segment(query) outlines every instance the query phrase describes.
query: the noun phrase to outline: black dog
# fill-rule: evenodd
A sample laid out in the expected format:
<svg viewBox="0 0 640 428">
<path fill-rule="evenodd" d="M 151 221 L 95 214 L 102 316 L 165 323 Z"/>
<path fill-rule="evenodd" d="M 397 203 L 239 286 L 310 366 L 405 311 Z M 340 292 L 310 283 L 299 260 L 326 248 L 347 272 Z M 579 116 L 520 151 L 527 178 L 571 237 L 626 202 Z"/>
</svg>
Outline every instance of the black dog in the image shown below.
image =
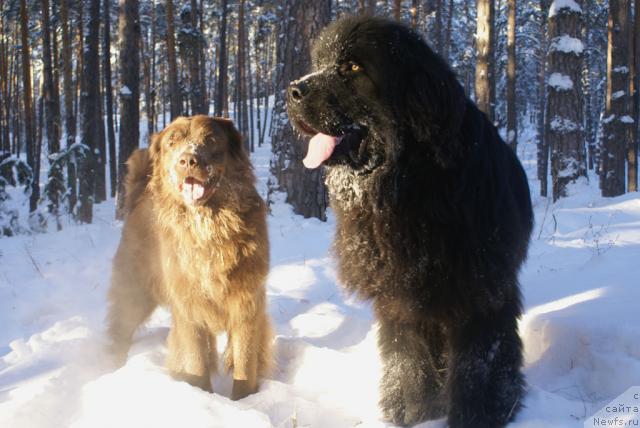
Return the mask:
<svg viewBox="0 0 640 428">
<path fill-rule="evenodd" d="M 296 129 L 313 137 L 304 162 L 307 167 L 327 166 L 327 182 L 337 220 L 335 244 L 341 282 L 360 297 L 372 300 L 379 323 L 379 345 L 384 365 L 380 404 L 387 419 L 405 426 L 446 415 L 450 427 L 499 428 L 510 422 L 520 407 L 525 384 L 521 373 L 522 347 L 516 326 L 522 307 L 517 276 L 526 255 L 533 219 L 527 179 L 519 161 L 488 120 L 466 96 L 449 67 L 415 32 L 400 24 L 382 19 L 350 18 L 332 24 L 319 36 L 312 53 L 314 72 L 289 85 L 288 112 Z"/>
</svg>

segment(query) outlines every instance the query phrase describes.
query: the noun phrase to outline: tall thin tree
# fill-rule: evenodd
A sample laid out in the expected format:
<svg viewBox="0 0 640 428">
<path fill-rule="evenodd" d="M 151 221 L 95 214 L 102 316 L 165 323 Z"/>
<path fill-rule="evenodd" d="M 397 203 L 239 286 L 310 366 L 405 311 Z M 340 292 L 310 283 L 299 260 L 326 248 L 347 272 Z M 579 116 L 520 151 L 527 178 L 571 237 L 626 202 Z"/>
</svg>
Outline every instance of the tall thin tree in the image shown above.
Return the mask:
<svg viewBox="0 0 640 428">
<path fill-rule="evenodd" d="M 173 0 L 166 0 L 166 13 L 167 27 L 166 36 L 167 58 L 169 75 L 168 77 L 169 83 L 171 120 L 173 120 L 182 114 L 182 99 L 178 82 L 178 74 L 175 44 L 175 29 Z"/>
<path fill-rule="evenodd" d="M 477 35 L 476 39 L 477 47 L 477 57 L 475 83 L 475 88 L 476 102 L 481 110 L 486 113 L 490 120 L 494 121 L 495 91 L 494 26 L 495 5 L 493 0 L 477 0 Z"/>
<path fill-rule="evenodd" d="M 95 76 L 99 76 L 99 34 L 100 12 L 100 0 L 91 0 L 89 4 L 89 17 L 87 25 L 83 63 L 80 105 L 81 119 L 82 117 L 81 139 L 83 154 L 78 167 L 79 186 L 77 220 L 83 223 L 91 223 L 93 218 L 93 209 L 95 186 L 96 167 L 95 152 L 99 141 L 101 128 L 99 124 L 101 120 L 99 106 L 100 82 Z"/>
<path fill-rule="evenodd" d="M 228 92 L 227 69 L 228 64 L 227 43 L 228 8 L 228 0 L 222 0 L 222 6 L 220 21 L 218 52 L 219 56 L 218 60 L 217 75 L 217 90 L 215 96 L 215 116 L 221 116 L 228 117 L 228 106 L 227 102 Z"/>
<path fill-rule="evenodd" d="M 632 131 L 632 138 L 627 155 L 628 171 L 627 178 L 628 192 L 638 191 L 638 150 L 640 142 L 640 0 L 635 0 L 634 7 L 634 19 L 633 28 L 631 32 L 632 57 L 630 63 L 633 69 L 631 81 L 632 88 L 631 91 L 633 97 L 634 125 Z"/>
<path fill-rule="evenodd" d="M 62 60 L 63 74 L 64 116 L 66 139 L 65 149 L 69 152 L 75 142 L 76 122 L 73 105 L 74 97 L 73 93 L 74 83 L 72 73 L 72 40 L 69 12 L 69 0 L 60 0 L 60 15 L 62 35 L 62 50 L 61 54 Z M 76 164 L 71 155 L 67 163 L 67 205 L 69 212 L 73 214 L 77 200 L 76 169 Z"/>
<path fill-rule="evenodd" d="M 115 135 L 114 124 L 113 101 L 112 75 L 111 68 L 111 45 L 110 22 L 111 0 L 103 0 L 103 41 L 102 50 L 103 88 L 105 100 L 105 110 L 107 132 L 110 184 L 110 193 L 111 197 L 115 197 L 117 188 L 117 165 Z"/>
<path fill-rule="evenodd" d="M 286 2 L 281 11 L 278 33 L 277 57 L 278 61 L 276 103 L 274 116 L 278 118 L 273 132 L 272 141 L 273 157 L 271 163 L 271 171 L 277 179 L 279 188 L 287 193 L 287 201 L 293 205 L 294 211 L 306 217 L 314 217 L 325 220 L 327 203 L 325 188 L 321 170 L 308 171 L 303 167 L 302 160 L 304 155 L 302 147 L 306 146 L 293 132 L 289 123 L 285 119 L 285 105 L 284 94 L 289 82 L 308 72 L 310 67 L 310 42 L 328 22 L 331 16 L 330 0 L 316 1 L 311 8 L 308 2 L 301 0 L 292 0 Z"/>
<path fill-rule="evenodd" d="M 553 2 L 550 7 L 548 28 L 549 34 L 548 68 L 550 73 L 547 80 L 548 91 L 546 113 L 545 138 L 551 148 L 551 170 L 554 201 L 567 195 L 567 185 L 586 175 L 586 165 L 584 141 L 582 129 L 583 121 L 581 87 L 581 64 L 585 45 L 580 41 L 582 10 L 577 0 L 565 3 Z"/>
<path fill-rule="evenodd" d="M 134 150 L 139 146 L 139 108 L 140 86 L 140 54 L 139 50 L 141 34 L 139 19 L 139 5 L 138 0 L 120 0 L 119 36 L 120 42 L 119 56 L 121 89 L 120 93 L 121 116 L 118 161 L 118 185 L 116 218 L 124 218 L 124 200 L 126 196 L 124 192 L 124 178 L 126 174 L 126 161 Z"/>
<path fill-rule="evenodd" d="M 508 53 L 507 76 L 507 142 L 512 149 L 516 152 L 517 144 L 517 123 L 516 100 L 516 0 L 508 0 L 508 32 L 507 49 Z"/>
<path fill-rule="evenodd" d="M 601 162 L 601 185 L 602 195 L 608 197 L 622 195 L 625 191 L 625 161 L 628 149 L 631 145 L 633 119 L 631 94 L 630 93 L 629 57 L 630 47 L 630 0 L 610 0 L 609 5 L 606 103 L 603 130 L 603 138 Z"/>
<path fill-rule="evenodd" d="M 22 49 L 23 97 L 24 119 L 25 141 L 27 156 L 27 162 L 32 170 L 33 179 L 31 187 L 30 202 L 29 209 L 31 213 L 36 210 L 40 195 L 39 184 L 39 169 L 40 165 L 39 156 L 39 151 L 36 143 L 33 117 L 34 113 L 33 109 L 32 98 L 31 68 L 29 38 L 29 18 L 26 0 L 20 0 L 20 30 Z"/>
<path fill-rule="evenodd" d="M 42 0 L 42 34 L 43 46 L 42 50 L 43 66 L 43 93 L 46 117 L 45 122 L 49 157 L 51 162 L 51 170 L 47 181 L 46 192 L 46 196 L 48 200 L 48 211 L 55 217 L 58 230 L 62 227 L 59 219 L 59 202 L 61 194 L 63 194 L 65 187 L 63 183 L 64 177 L 61 165 L 55 161 L 59 155 L 60 147 L 60 106 L 58 92 L 55 83 L 53 72 L 52 43 L 51 44 L 50 5 L 49 0 Z"/>
</svg>

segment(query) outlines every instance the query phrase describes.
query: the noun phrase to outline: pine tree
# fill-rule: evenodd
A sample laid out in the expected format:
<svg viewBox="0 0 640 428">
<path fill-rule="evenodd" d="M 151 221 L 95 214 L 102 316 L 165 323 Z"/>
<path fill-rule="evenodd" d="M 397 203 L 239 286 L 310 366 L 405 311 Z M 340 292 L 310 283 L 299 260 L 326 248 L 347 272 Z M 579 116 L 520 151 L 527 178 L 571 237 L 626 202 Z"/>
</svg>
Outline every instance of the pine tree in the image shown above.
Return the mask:
<svg viewBox="0 0 640 428">
<path fill-rule="evenodd" d="M 328 22 L 331 16 L 330 1 L 326 0 L 314 2 L 312 7 L 304 0 L 288 0 L 281 9 L 280 23 L 277 51 L 278 68 L 275 116 L 279 118 L 285 118 L 285 90 L 290 82 L 307 73 L 310 67 L 310 42 Z M 288 121 L 282 119 L 276 123 L 272 138 L 273 157 L 271 163 L 271 171 L 277 179 L 279 188 L 287 193 L 287 202 L 292 204 L 295 212 L 306 217 L 315 217 L 325 220 L 327 203 L 326 193 L 320 169 L 311 171 L 305 169 L 302 163 L 303 151 L 307 144 L 294 134 Z"/>
<path fill-rule="evenodd" d="M 630 88 L 630 5 L 630 0 L 610 0 L 609 6 L 606 105 L 603 131 L 604 129 L 601 162 L 601 185 L 602 195 L 609 197 L 621 195 L 625 192 L 625 162 L 627 150 L 631 145 L 633 118 Z"/>
<path fill-rule="evenodd" d="M 120 0 L 119 36 L 120 42 L 119 56 L 121 89 L 120 90 L 120 109 L 121 115 L 118 160 L 118 184 L 116 218 L 124 218 L 124 201 L 126 196 L 124 192 L 124 178 L 126 174 L 126 162 L 131 154 L 139 145 L 139 107 L 140 85 L 140 55 L 139 48 L 140 44 L 139 5 L 138 0 Z"/>
<path fill-rule="evenodd" d="M 222 0 L 222 8 L 220 20 L 219 41 L 218 47 L 219 53 L 217 72 L 217 88 L 215 98 L 215 116 L 221 116 L 228 117 L 228 105 L 227 101 L 228 95 L 227 69 L 228 65 L 227 42 L 228 8 L 228 0 Z"/>
<path fill-rule="evenodd" d="M 100 124 L 102 120 L 99 107 L 100 88 L 99 73 L 99 33 L 100 11 L 100 0 L 91 0 L 89 4 L 89 19 L 87 25 L 88 31 L 86 35 L 83 62 L 80 107 L 82 122 L 81 135 L 82 153 L 78 168 L 79 189 L 78 200 L 77 220 L 83 223 L 91 223 L 93 216 L 93 208 L 95 189 L 95 180 L 97 169 L 95 154 L 100 136 L 101 128 Z"/>
<path fill-rule="evenodd" d="M 58 90 L 54 79 L 52 51 L 50 16 L 50 7 L 49 0 L 42 0 L 42 19 L 43 47 L 42 51 L 43 63 L 43 93 L 46 117 L 45 122 L 49 156 L 51 163 L 51 168 L 46 186 L 46 195 L 48 202 L 48 211 L 55 217 L 58 230 L 62 229 L 59 219 L 59 209 L 60 197 L 65 190 L 62 166 L 56 161 L 60 155 L 60 107 Z"/>
<path fill-rule="evenodd" d="M 515 152 L 517 148 L 517 122 L 516 99 L 516 0 L 508 0 L 508 54 L 507 77 L 507 143 Z"/>
<path fill-rule="evenodd" d="M 20 30 L 22 49 L 23 97 L 25 142 L 27 153 L 27 162 L 32 171 L 33 179 L 31 187 L 30 202 L 29 208 L 30 212 L 34 212 L 37 208 L 40 195 L 39 185 L 40 151 L 35 139 L 34 114 L 32 99 L 31 66 L 29 40 L 29 18 L 26 0 L 20 0 Z"/>
<path fill-rule="evenodd" d="M 477 0 L 477 58 L 475 84 L 476 103 L 481 110 L 486 113 L 490 120 L 493 121 L 495 116 L 495 77 L 494 38 L 494 24 L 495 6 L 493 0 Z"/>
<path fill-rule="evenodd" d="M 108 146 L 110 181 L 110 193 L 111 197 L 116 197 L 117 181 L 117 166 L 115 136 L 113 109 L 113 94 L 111 64 L 111 43 L 110 24 L 111 0 L 103 0 L 103 14 L 104 18 L 103 33 L 102 56 L 103 83 L 106 111 L 105 111 Z"/>
<path fill-rule="evenodd" d="M 167 56 L 169 76 L 170 108 L 172 120 L 183 114 L 182 109 L 182 99 L 178 82 L 178 72 L 176 59 L 175 40 L 173 0 L 166 0 L 166 9 L 167 29 L 166 36 Z"/>
<path fill-rule="evenodd" d="M 547 84 L 548 93 L 547 100 L 545 130 L 545 138 L 551 149 L 551 169 L 554 201 L 567 195 L 567 185 L 575 181 L 580 177 L 586 177 L 586 166 L 585 151 L 582 127 L 583 122 L 581 88 L 581 65 L 584 48 L 581 38 L 581 29 L 582 9 L 577 1 L 560 3 L 555 1 L 550 6 L 548 27 L 549 35 L 548 71 Z"/>
</svg>

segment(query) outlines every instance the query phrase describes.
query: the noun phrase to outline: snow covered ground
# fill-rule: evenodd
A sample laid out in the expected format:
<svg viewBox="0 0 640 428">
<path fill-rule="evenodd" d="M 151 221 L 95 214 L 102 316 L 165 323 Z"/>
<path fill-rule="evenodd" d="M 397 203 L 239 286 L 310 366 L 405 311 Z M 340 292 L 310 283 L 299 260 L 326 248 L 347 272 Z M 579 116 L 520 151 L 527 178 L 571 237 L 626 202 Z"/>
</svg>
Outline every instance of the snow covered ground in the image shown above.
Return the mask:
<svg viewBox="0 0 640 428">
<path fill-rule="evenodd" d="M 23 428 L 46 427 L 287 427 L 388 427 L 380 419 L 376 404 L 380 367 L 375 344 L 376 327 L 369 306 L 344 295 L 336 281 L 335 267 L 329 252 L 334 226 L 331 216 L 327 223 L 294 215 L 288 206 L 278 199 L 269 218 L 272 260 L 268 286 L 269 308 L 276 327 L 277 368 L 258 393 L 236 403 L 229 400 L 232 379 L 226 373 L 215 378 L 213 395 L 170 378 L 163 366 L 170 318 L 167 312 L 159 309 L 137 336 L 126 366 L 116 370 L 103 355 L 105 304 L 111 261 L 120 237 L 121 225 L 113 220 L 113 201 L 96 206 L 94 225 L 66 227 L 60 232 L 0 239 L 0 427 Z M 574 195 L 555 205 L 535 196 L 536 225 L 529 258 L 521 276 L 526 312 L 520 324 L 526 351 L 525 372 L 530 386 L 524 409 L 510 428 L 582 427 L 585 419 L 629 387 L 640 383 L 640 195 L 636 193 L 609 200 L 598 197 L 595 179 L 590 186 L 575 186 Z M 253 156 L 262 193 L 266 195 L 270 152 L 266 145 Z M 531 147 L 524 143 L 521 155 L 528 169 L 533 170 Z M 444 421 L 422 423 L 422 427 L 444 427 Z M 537 195 L 537 184 L 532 180 L 532 192 Z"/>
</svg>

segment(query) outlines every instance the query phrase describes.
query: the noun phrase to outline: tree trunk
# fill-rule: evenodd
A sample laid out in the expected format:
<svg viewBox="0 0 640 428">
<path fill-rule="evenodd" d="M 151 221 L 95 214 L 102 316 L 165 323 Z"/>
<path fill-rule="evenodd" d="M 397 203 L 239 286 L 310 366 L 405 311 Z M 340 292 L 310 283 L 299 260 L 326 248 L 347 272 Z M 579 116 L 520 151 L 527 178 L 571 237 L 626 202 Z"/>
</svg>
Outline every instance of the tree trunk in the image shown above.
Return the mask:
<svg viewBox="0 0 640 428">
<path fill-rule="evenodd" d="M 238 90 L 238 96 L 239 108 L 241 112 L 239 120 L 239 125 L 243 132 L 243 140 L 245 149 L 249 154 L 251 151 L 250 142 L 247 136 L 249 129 L 247 102 L 246 65 L 245 41 L 246 37 L 245 32 L 245 0 L 240 0 L 239 6 L 238 23 L 238 33 L 237 37 L 238 41 L 238 58 L 237 62 L 238 72 L 238 80 L 237 84 Z"/>
<path fill-rule="evenodd" d="M 538 136 L 537 147 L 537 176 L 540 182 L 540 195 L 544 197 L 548 197 L 548 173 L 549 151 L 549 145 L 545 135 L 545 114 L 547 93 L 546 88 L 546 62 L 548 38 L 547 31 L 548 27 L 546 18 L 548 7 L 548 0 L 540 0 L 540 7 L 541 12 L 540 23 L 540 47 L 538 51 L 538 55 L 540 59 L 540 67 L 538 73 L 538 97 L 539 101 L 537 119 L 537 132 Z"/>
<path fill-rule="evenodd" d="M 549 73 L 547 83 L 548 92 L 546 113 L 545 138 L 551 149 L 551 169 L 554 201 L 567 195 L 567 185 L 586 175 L 585 149 L 582 129 L 583 123 L 581 88 L 581 64 L 584 46 L 580 38 L 582 8 L 569 3 L 561 7 L 555 8 L 553 3 L 550 11 L 548 27 L 550 43 L 548 57 L 548 65 Z"/>
<path fill-rule="evenodd" d="M 122 85 L 120 92 L 121 120 L 118 160 L 118 187 L 116 217 L 122 219 L 124 214 L 124 178 L 126 174 L 126 162 L 131 154 L 139 145 L 139 106 L 140 84 L 140 56 L 139 52 L 140 40 L 139 9 L 138 0 L 120 0 L 119 32 L 120 36 L 120 78 Z M 167 0 L 168 5 L 172 0 Z M 172 109 L 176 107 L 172 104 Z"/>
<path fill-rule="evenodd" d="M 412 6 L 410 10 L 411 18 L 411 25 L 412 29 L 416 30 L 418 20 L 419 18 L 418 1 L 416 0 L 412 0 Z"/>
<path fill-rule="evenodd" d="M 105 174 L 106 168 L 106 150 L 105 129 L 104 118 L 103 91 L 100 70 L 99 58 L 98 58 L 96 75 L 93 77 L 98 80 L 98 94 L 96 100 L 96 107 L 98 118 L 97 124 L 98 128 L 97 133 L 98 138 L 96 142 L 96 149 L 94 150 L 95 158 L 95 171 L 94 198 L 94 203 L 99 203 L 106 200 L 106 178 Z M 99 38 L 99 27 L 96 36 Z M 98 39 L 96 46 L 100 44 Z"/>
<path fill-rule="evenodd" d="M 219 50 L 219 54 L 217 78 L 217 88 L 215 102 L 215 116 L 221 116 L 228 117 L 228 104 L 227 100 L 228 96 L 227 67 L 228 67 L 227 48 L 227 31 L 228 9 L 228 0 L 222 0 L 222 7 L 220 29 Z"/>
<path fill-rule="evenodd" d="M 34 212 L 37 208 L 37 204 L 40 196 L 39 189 L 39 169 L 40 165 L 34 130 L 33 116 L 32 93 L 30 52 L 29 41 L 29 20 L 26 0 L 20 0 L 20 9 L 22 56 L 23 90 L 24 123 L 25 135 L 25 141 L 27 156 L 27 163 L 31 167 L 33 175 L 33 180 L 31 188 L 30 203 L 30 212 Z"/>
<path fill-rule="evenodd" d="M 10 97 L 9 92 L 10 88 L 9 69 L 8 40 L 3 37 L 0 41 L 0 92 L 2 95 L 0 102 L 0 115 L 2 118 L 0 125 L 0 151 L 7 153 L 11 153 L 10 128 Z M 4 16 L 0 16 L 0 34 L 10 34 L 10 30 L 5 25 Z M 4 11 L 4 0 L 0 0 L 0 10 Z"/>
<path fill-rule="evenodd" d="M 110 181 L 110 193 L 111 197 L 116 197 L 117 181 L 117 164 L 116 151 L 113 109 L 113 94 L 112 83 L 110 41 L 110 0 L 103 0 L 104 20 L 103 47 L 103 65 L 104 87 L 106 114 L 109 163 Z"/>
<path fill-rule="evenodd" d="M 454 0 L 449 0 L 448 7 L 447 25 L 445 34 L 444 39 L 444 46 L 443 57 L 449 62 L 449 55 L 451 46 L 452 38 L 453 17 L 454 11 Z"/>
<path fill-rule="evenodd" d="M 169 69 L 169 82 L 170 102 L 171 120 L 173 120 L 182 114 L 182 99 L 178 82 L 178 75 L 176 58 L 174 21 L 173 0 L 166 0 L 166 11 L 167 29 L 166 36 L 167 58 Z M 136 52 L 138 48 L 136 45 Z"/>
<path fill-rule="evenodd" d="M 435 0 L 435 28 L 436 46 L 436 50 L 439 54 L 443 55 L 443 35 L 444 37 L 443 30 L 443 0 Z"/>
<path fill-rule="evenodd" d="M 272 141 L 273 156 L 270 169 L 278 181 L 279 188 L 287 194 L 287 202 L 292 204 L 295 212 L 306 217 L 316 217 L 324 221 L 326 217 L 327 198 L 322 176 L 322 169 L 308 170 L 303 167 L 302 160 L 307 142 L 296 136 L 287 120 L 282 120 L 285 115 L 285 90 L 290 82 L 309 72 L 310 64 L 310 43 L 331 18 L 330 0 L 326 0 L 313 2 L 313 6 L 302 0 L 287 1 L 281 12 L 277 41 L 277 82 L 275 115 L 279 118 L 275 125 Z"/>
<path fill-rule="evenodd" d="M 633 96 L 634 125 L 632 131 L 632 138 L 628 152 L 627 158 L 628 166 L 628 192 L 638 191 L 638 148 L 640 141 L 640 0 L 635 0 L 634 9 L 634 24 L 631 32 L 632 38 L 631 46 L 633 46 L 633 52 L 630 62 L 633 68 L 631 83 L 632 84 L 631 93 Z"/>
<path fill-rule="evenodd" d="M 60 5 L 61 14 L 62 46 L 63 88 L 66 141 L 65 148 L 68 152 L 75 142 L 76 121 L 73 109 L 74 89 L 72 71 L 72 55 L 71 36 L 69 14 L 69 0 L 61 0 Z M 72 158 L 67 163 L 67 207 L 69 213 L 73 213 L 77 202 L 76 167 L 76 163 Z"/>
<path fill-rule="evenodd" d="M 53 71 L 50 16 L 50 7 L 49 0 L 42 0 L 42 34 L 43 46 L 42 50 L 43 60 L 43 94 L 46 116 L 45 121 L 49 158 L 53 162 L 59 154 L 60 148 L 60 107 L 59 100 L 54 80 Z M 57 229 L 60 230 L 61 226 L 59 219 L 59 202 L 60 196 L 64 191 L 63 182 L 64 178 L 62 170 L 60 166 L 54 162 L 51 166 L 46 191 L 48 211 L 56 218 Z"/>
<path fill-rule="evenodd" d="M 102 119 L 99 115 L 98 103 L 100 91 L 98 75 L 99 77 L 99 34 L 100 0 L 92 0 L 89 4 L 89 19 L 87 25 L 87 31 L 84 54 L 80 103 L 80 110 L 82 119 L 81 138 L 83 155 L 78 166 L 79 189 L 77 220 L 83 223 L 92 223 L 92 218 L 95 187 L 96 163 L 94 152 L 98 144 L 100 129 L 99 123 Z"/>
<path fill-rule="evenodd" d="M 394 0 L 394 2 L 393 15 L 396 20 L 400 20 L 401 16 L 401 12 L 402 0 Z"/>
<path fill-rule="evenodd" d="M 507 49 L 508 53 L 507 76 L 507 143 L 515 152 L 517 148 L 517 123 L 516 100 L 516 0 L 508 0 L 508 34 Z"/>
<path fill-rule="evenodd" d="M 475 84 L 476 103 L 481 110 L 486 113 L 490 120 L 494 122 L 495 92 L 495 72 L 494 49 L 494 24 L 495 6 L 493 0 L 477 0 L 477 58 Z"/>
<path fill-rule="evenodd" d="M 83 70 L 84 52 L 84 2 L 80 2 L 75 4 L 78 9 L 78 27 L 76 55 L 76 68 L 75 77 L 74 100 L 74 113 L 76 118 L 80 116 L 81 114 L 79 110 L 79 102 L 81 90 Z M 78 130 L 78 122 L 76 119 L 76 129 L 74 135 Z"/>
<path fill-rule="evenodd" d="M 630 0 L 610 0 L 609 5 L 608 30 L 607 79 L 605 116 L 603 120 L 603 127 L 604 131 L 601 176 L 601 185 L 602 195 L 607 197 L 618 196 L 625 192 L 625 156 L 631 144 L 633 119 L 632 106 L 630 92 L 629 58 L 630 46 Z"/>
<path fill-rule="evenodd" d="M 151 2 L 151 18 L 150 51 L 151 73 L 152 78 L 151 83 L 150 104 L 148 122 L 148 135 L 150 136 L 156 132 L 156 128 L 157 112 L 156 107 L 157 97 L 156 74 L 156 9 L 155 2 Z"/>
</svg>

